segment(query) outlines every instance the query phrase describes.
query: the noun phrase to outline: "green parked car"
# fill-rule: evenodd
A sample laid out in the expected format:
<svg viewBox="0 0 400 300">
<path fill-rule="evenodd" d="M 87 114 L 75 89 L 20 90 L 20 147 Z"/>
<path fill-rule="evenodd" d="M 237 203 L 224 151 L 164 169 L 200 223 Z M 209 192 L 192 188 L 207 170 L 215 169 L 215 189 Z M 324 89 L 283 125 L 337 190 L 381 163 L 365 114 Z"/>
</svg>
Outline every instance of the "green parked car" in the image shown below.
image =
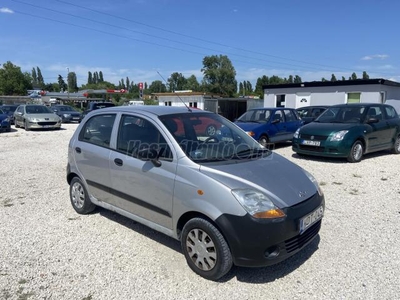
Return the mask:
<svg viewBox="0 0 400 300">
<path fill-rule="evenodd" d="M 326 157 L 341 157 L 346 158 L 350 162 L 359 162 L 364 154 L 384 150 L 390 150 L 396 154 L 400 154 L 400 119 L 396 111 L 392 106 L 383 104 L 363 103 L 345 104 L 331 106 L 312 123 L 305 125 L 297 130 L 294 135 L 292 146 L 293 151 L 300 155 L 310 155 Z"/>
</svg>

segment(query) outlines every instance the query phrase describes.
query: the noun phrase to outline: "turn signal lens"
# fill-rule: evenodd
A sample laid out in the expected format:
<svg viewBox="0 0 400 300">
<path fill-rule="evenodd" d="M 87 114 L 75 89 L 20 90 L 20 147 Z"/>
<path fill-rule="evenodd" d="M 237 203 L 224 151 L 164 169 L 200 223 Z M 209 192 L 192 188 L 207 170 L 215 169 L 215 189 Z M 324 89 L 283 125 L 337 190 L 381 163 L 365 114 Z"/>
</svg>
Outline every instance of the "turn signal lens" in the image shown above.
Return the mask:
<svg viewBox="0 0 400 300">
<path fill-rule="evenodd" d="M 255 133 L 251 131 L 250 131 L 246 133 L 248 134 L 248 135 L 252 137 L 255 136 Z"/>
<path fill-rule="evenodd" d="M 258 218 L 277 218 L 284 217 L 286 216 L 284 212 L 278 208 L 276 208 L 268 211 L 258 212 L 254 214 L 253 213 L 253 217 Z"/>
</svg>

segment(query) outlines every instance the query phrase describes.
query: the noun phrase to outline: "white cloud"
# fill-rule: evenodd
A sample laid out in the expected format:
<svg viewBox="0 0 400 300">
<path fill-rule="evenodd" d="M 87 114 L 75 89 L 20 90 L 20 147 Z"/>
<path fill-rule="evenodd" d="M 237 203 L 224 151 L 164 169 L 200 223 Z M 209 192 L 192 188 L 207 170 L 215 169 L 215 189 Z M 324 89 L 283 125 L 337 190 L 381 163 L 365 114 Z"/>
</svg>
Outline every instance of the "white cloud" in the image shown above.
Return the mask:
<svg viewBox="0 0 400 300">
<path fill-rule="evenodd" d="M 394 69 L 394 66 L 390 65 L 391 64 L 388 64 L 380 66 L 379 65 L 378 69 L 385 70 Z"/>
<path fill-rule="evenodd" d="M 383 60 L 389 57 L 387 54 L 377 54 L 375 55 L 368 55 L 361 58 L 361 60 L 366 60 L 379 59 Z"/>
<path fill-rule="evenodd" d="M 2 8 L 0 8 L 0 13 L 4 13 L 13 14 L 14 12 L 14 11 L 8 8 L 4 7 Z"/>
</svg>

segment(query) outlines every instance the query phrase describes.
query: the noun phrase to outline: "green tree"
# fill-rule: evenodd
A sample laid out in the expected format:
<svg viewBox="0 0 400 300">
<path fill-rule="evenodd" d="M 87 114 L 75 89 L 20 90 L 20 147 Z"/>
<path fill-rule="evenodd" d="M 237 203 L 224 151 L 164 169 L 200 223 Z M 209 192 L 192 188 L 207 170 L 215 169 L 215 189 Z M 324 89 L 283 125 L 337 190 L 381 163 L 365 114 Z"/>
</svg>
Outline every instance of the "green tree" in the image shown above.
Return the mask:
<svg viewBox="0 0 400 300">
<path fill-rule="evenodd" d="M 293 75 L 289 75 L 287 82 L 290 83 L 294 83 L 294 79 Z"/>
<path fill-rule="evenodd" d="M 88 73 L 88 77 L 87 84 L 92 84 L 93 82 L 93 77 L 92 72 L 89 71 Z"/>
<path fill-rule="evenodd" d="M 302 80 L 300 76 L 299 75 L 295 75 L 294 79 L 294 83 L 302 83 Z"/>
<path fill-rule="evenodd" d="M 129 77 L 126 77 L 126 89 L 129 93 L 130 87 L 130 82 Z"/>
<path fill-rule="evenodd" d="M 77 92 L 78 90 L 77 81 L 77 77 L 75 72 L 69 72 L 68 75 L 67 79 L 68 85 L 68 91 L 71 92 Z"/>
<path fill-rule="evenodd" d="M 186 82 L 183 89 L 186 90 L 191 90 L 195 92 L 199 92 L 200 90 L 200 85 L 195 75 L 191 75 L 186 81 Z"/>
<path fill-rule="evenodd" d="M 62 76 L 59 73 L 58 78 L 58 83 L 59 87 L 58 87 L 60 92 L 62 91 L 66 91 L 67 87 L 67 85 L 64 80 Z"/>
<path fill-rule="evenodd" d="M 344 76 L 342 76 L 342 81 L 345 81 L 346 80 Z"/>
<path fill-rule="evenodd" d="M 239 87 L 238 94 L 240 95 L 244 95 L 244 87 L 242 82 L 239 82 Z"/>
<path fill-rule="evenodd" d="M 159 80 L 154 80 L 150 85 L 148 89 L 150 93 L 163 93 L 167 91 L 166 85 L 161 81 Z"/>
<path fill-rule="evenodd" d="M 326 78 L 322 77 L 321 80 L 321 82 L 327 82 L 328 80 Z"/>
<path fill-rule="evenodd" d="M 229 58 L 225 55 L 215 55 L 204 57 L 203 62 L 203 67 L 201 70 L 204 76 L 203 79 L 203 85 L 204 89 L 208 92 L 215 93 L 230 97 L 236 94 L 237 90 L 236 72 Z"/>
<path fill-rule="evenodd" d="M 170 92 L 174 92 L 178 90 L 184 90 L 187 80 L 182 74 L 182 73 L 175 72 L 171 74 L 167 81 L 168 82 L 169 90 Z"/>
<path fill-rule="evenodd" d="M 13 64 L 9 60 L 4 64 L 3 64 L 0 70 L 0 95 L 26 95 L 28 89 L 32 89 L 32 79 L 31 74 L 27 72 L 23 73 L 19 67 Z"/>
<path fill-rule="evenodd" d="M 37 75 L 35 67 L 34 69 L 33 67 L 31 72 L 32 80 L 32 84 L 33 88 L 37 88 L 39 87 Z"/>
<path fill-rule="evenodd" d="M 98 75 L 99 75 L 98 78 L 98 82 L 104 82 L 103 74 L 101 70 Z"/>
<path fill-rule="evenodd" d="M 337 80 L 335 75 L 333 73 L 331 76 L 331 80 L 329 81 L 333 82 L 336 82 Z"/>
<path fill-rule="evenodd" d="M 93 74 L 93 82 L 91 82 L 95 84 L 99 83 L 99 75 L 97 71 L 96 70 Z"/>
<path fill-rule="evenodd" d="M 42 75 L 41 71 L 39 67 L 37 67 L 37 81 L 40 88 L 43 88 L 45 84 L 44 79 Z"/>
<path fill-rule="evenodd" d="M 366 80 L 369 79 L 369 76 L 366 71 L 363 71 L 362 75 L 362 79 Z"/>
<path fill-rule="evenodd" d="M 351 76 L 350 80 L 357 80 L 357 76 L 355 72 L 353 72 Z"/>
<path fill-rule="evenodd" d="M 48 83 L 46 84 L 45 84 L 43 88 L 45 88 L 43 89 L 49 92 L 58 92 L 59 90 L 59 84 L 57 83 Z"/>
<path fill-rule="evenodd" d="M 263 86 L 268 85 L 269 83 L 269 77 L 265 75 L 262 75 L 264 76 L 258 78 L 256 82 L 255 91 L 256 95 L 257 95 L 261 98 L 263 98 L 264 94 L 264 91 Z"/>
</svg>

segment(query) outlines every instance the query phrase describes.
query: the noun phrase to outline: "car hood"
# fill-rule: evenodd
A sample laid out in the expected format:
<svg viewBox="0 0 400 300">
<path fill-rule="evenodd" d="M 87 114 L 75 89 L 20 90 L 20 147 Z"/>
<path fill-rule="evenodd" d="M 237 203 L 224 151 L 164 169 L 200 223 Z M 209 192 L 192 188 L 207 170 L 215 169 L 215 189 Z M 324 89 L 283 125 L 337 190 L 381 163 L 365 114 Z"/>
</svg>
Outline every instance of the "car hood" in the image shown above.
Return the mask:
<svg viewBox="0 0 400 300">
<path fill-rule="evenodd" d="M 202 165 L 199 171 L 233 189 L 250 188 L 261 191 L 268 195 L 277 207 L 282 208 L 293 206 L 311 197 L 317 192 L 317 188 L 311 181 L 305 173 L 302 168 L 279 155 L 274 153 L 264 158 L 250 160 L 243 162 L 220 165 Z"/>
<path fill-rule="evenodd" d="M 58 121 L 60 117 L 53 113 L 42 113 L 40 114 L 26 114 L 25 117 L 28 118 L 32 119 L 32 118 L 41 120 L 50 121 Z M 49 120 L 46 120 L 47 119 Z"/>
<path fill-rule="evenodd" d="M 248 122 L 235 122 L 236 125 L 245 131 L 250 131 L 255 129 L 267 123 Z"/>
<path fill-rule="evenodd" d="M 327 136 L 333 132 L 335 132 L 343 130 L 348 130 L 355 127 L 359 126 L 362 124 L 352 123 L 323 123 L 313 122 L 303 126 L 300 130 L 300 134 L 324 135 L 326 135 Z"/>
<path fill-rule="evenodd" d="M 6 114 L 0 114 L 0 121 L 2 121 L 7 118 L 8 118 L 8 115 Z"/>
</svg>

